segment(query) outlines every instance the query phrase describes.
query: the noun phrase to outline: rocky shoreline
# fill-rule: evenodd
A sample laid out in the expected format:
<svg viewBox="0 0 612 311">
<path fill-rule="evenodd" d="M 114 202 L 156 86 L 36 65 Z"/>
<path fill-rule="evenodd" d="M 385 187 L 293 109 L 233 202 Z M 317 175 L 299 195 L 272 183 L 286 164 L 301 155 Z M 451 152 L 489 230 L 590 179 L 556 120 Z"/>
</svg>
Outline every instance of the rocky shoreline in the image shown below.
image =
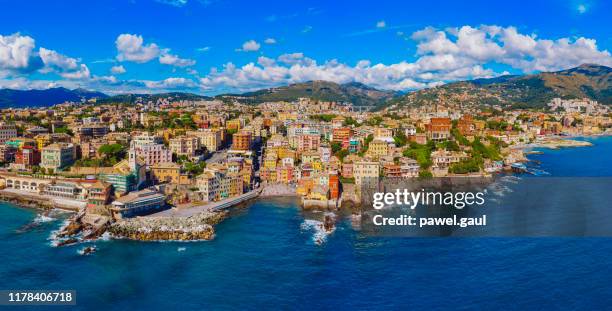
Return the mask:
<svg viewBox="0 0 612 311">
<path fill-rule="evenodd" d="M 20 196 L 20 195 L 2 191 L 0 191 L 0 201 L 6 202 L 12 204 L 24 207 L 37 209 L 50 210 L 55 208 L 53 202 L 46 200 L 30 197 Z"/>
<path fill-rule="evenodd" d="M 227 217 L 228 212 L 224 211 L 217 211 L 213 212 L 204 212 L 188 217 L 140 217 L 118 221 L 109 226 L 108 230 L 113 238 L 119 238 L 143 241 L 190 241 L 213 240 L 215 232 L 213 226 L 219 223 Z"/>
</svg>

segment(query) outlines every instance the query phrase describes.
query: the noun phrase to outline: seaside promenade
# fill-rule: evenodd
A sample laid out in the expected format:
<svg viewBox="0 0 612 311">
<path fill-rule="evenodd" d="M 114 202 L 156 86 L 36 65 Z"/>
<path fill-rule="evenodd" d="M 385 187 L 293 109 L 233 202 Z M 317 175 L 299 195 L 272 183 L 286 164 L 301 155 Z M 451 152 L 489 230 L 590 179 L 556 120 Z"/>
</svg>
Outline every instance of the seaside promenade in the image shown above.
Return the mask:
<svg viewBox="0 0 612 311">
<path fill-rule="evenodd" d="M 257 197 L 261 191 L 260 189 L 256 189 L 239 196 L 226 199 L 201 205 L 180 207 L 176 207 L 145 216 L 142 217 L 151 218 L 166 217 L 187 218 L 202 213 L 223 210 L 236 205 Z"/>
</svg>

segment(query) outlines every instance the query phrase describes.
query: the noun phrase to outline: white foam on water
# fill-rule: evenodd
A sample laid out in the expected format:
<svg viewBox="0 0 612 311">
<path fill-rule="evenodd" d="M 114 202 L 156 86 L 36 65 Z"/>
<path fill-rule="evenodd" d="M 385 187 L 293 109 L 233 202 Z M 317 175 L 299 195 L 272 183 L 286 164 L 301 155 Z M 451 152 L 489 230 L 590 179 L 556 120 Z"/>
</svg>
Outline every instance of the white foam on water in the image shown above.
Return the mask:
<svg viewBox="0 0 612 311">
<path fill-rule="evenodd" d="M 39 214 L 34 218 L 33 223 L 41 224 L 39 223 L 42 223 L 51 222 L 56 220 L 57 219 L 43 214 Z"/>
<path fill-rule="evenodd" d="M 321 221 L 310 219 L 305 219 L 300 228 L 304 231 L 313 231 L 312 241 L 316 244 L 320 245 L 326 242 L 329 235 L 335 231 L 335 226 L 331 231 L 327 232 L 324 227 L 324 223 Z"/>
<path fill-rule="evenodd" d="M 63 238 L 59 238 L 58 235 L 62 230 L 70 224 L 70 219 L 65 219 L 67 220 L 64 220 L 59 228 L 55 230 L 51 231 L 50 235 L 47 240 L 49 240 L 52 247 L 57 247 L 60 242 L 64 240 Z"/>
<path fill-rule="evenodd" d="M 98 249 L 94 246 L 92 246 L 93 251 L 89 253 L 85 253 L 85 252 L 88 247 L 85 247 L 79 250 L 77 250 L 77 252 L 79 255 L 83 255 L 87 256 L 90 255 L 96 251 Z"/>
<path fill-rule="evenodd" d="M 177 250 L 179 252 L 184 252 L 186 249 L 186 247 L 178 247 Z"/>
</svg>

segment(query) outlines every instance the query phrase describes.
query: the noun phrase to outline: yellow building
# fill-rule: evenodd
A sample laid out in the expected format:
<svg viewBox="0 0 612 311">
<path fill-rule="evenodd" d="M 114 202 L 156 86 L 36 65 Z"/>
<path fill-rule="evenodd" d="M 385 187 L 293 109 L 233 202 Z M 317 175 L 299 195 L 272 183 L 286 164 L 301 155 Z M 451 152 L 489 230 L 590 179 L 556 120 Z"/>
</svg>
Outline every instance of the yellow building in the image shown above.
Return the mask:
<svg viewBox="0 0 612 311">
<path fill-rule="evenodd" d="M 353 177 L 354 175 L 356 185 L 361 185 L 364 180 L 377 180 L 379 176 L 380 172 L 380 166 L 378 162 L 368 161 L 359 161 L 354 163 L 353 168 Z"/>
<path fill-rule="evenodd" d="M 169 183 L 185 185 L 190 184 L 191 180 L 187 174 L 181 173 L 181 166 L 178 164 L 169 162 L 167 163 L 160 163 L 156 164 L 151 167 L 151 171 L 152 179 L 157 183 L 165 182 Z"/>
<path fill-rule="evenodd" d="M 369 144 L 368 151 L 367 151 L 370 156 L 377 157 L 388 155 L 390 150 L 389 145 L 386 141 L 380 140 L 374 140 Z"/>
<path fill-rule="evenodd" d="M 277 158 L 276 154 L 266 154 L 266 156 L 264 160 L 264 168 L 271 169 L 275 169 L 277 165 L 278 157 Z"/>
<path fill-rule="evenodd" d="M 215 128 L 211 129 L 203 129 L 196 131 L 187 131 L 186 136 L 196 136 L 199 140 L 199 144 L 205 147 L 210 152 L 214 152 L 218 150 L 221 146 L 223 142 L 224 130 L 219 128 Z"/>
<path fill-rule="evenodd" d="M 242 123 L 240 119 L 231 119 L 233 120 L 228 120 L 226 123 L 226 129 L 229 130 L 240 130 L 242 127 Z"/>
<path fill-rule="evenodd" d="M 320 163 L 320 156 L 318 152 L 314 152 L 314 151 L 312 152 L 306 152 L 302 154 L 302 163 L 312 163 L 316 161 L 319 161 Z"/>
</svg>

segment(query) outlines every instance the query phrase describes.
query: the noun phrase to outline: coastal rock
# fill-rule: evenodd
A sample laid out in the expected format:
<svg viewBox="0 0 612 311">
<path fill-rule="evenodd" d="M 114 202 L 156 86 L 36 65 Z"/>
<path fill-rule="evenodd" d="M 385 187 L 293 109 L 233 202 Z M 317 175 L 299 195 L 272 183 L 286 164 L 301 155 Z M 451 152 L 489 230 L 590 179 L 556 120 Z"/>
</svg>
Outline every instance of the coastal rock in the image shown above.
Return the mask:
<svg viewBox="0 0 612 311">
<path fill-rule="evenodd" d="M 115 223 L 110 226 L 109 231 L 114 237 L 145 241 L 158 241 L 171 240 L 179 241 L 212 240 L 214 237 L 214 230 L 213 226 L 217 224 L 227 217 L 227 212 L 205 212 L 189 217 L 142 217 L 122 220 Z"/>
</svg>

